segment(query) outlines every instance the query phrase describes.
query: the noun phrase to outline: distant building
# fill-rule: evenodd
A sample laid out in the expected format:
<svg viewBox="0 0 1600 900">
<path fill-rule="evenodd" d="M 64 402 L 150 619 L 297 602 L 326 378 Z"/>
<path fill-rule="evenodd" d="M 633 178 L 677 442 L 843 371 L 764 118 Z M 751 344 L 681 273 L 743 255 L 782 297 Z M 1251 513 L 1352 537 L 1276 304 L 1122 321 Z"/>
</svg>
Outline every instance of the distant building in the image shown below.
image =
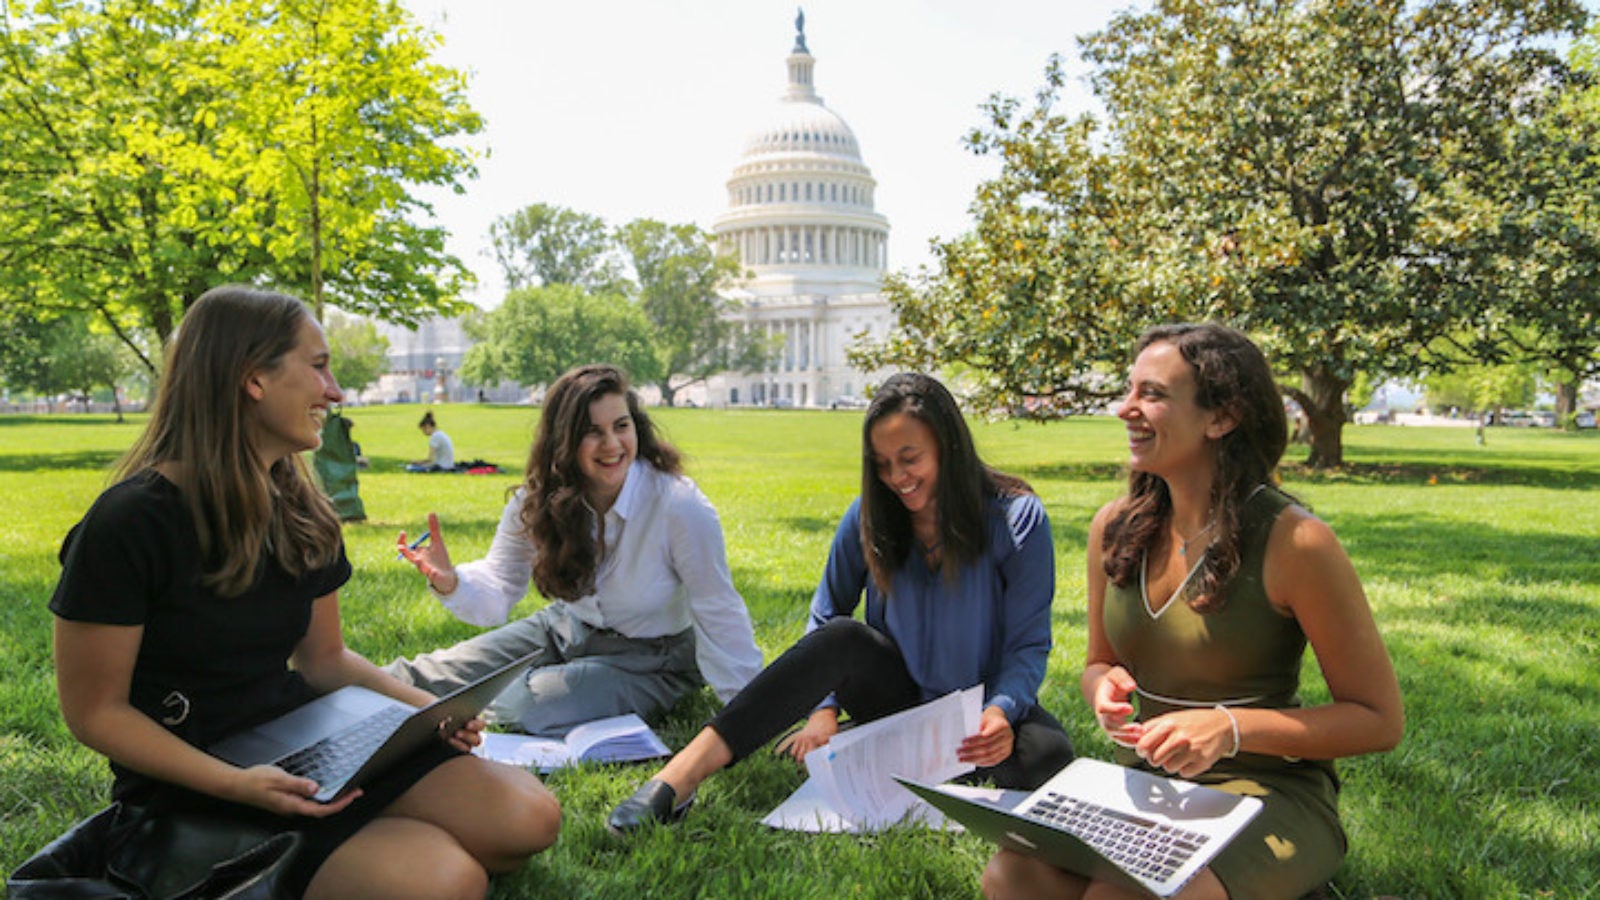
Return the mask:
<svg viewBox="0 0 1600 900">
<path fill-rule="evenodd" d="M 380 334 L 388 340 L 388 371 L 371 387 L 364 391 L 361 399 L 372 404 L 393 403 L 471 402 L 477 400 L 481 388 L 484 400 L 492 402 L 521 402 L 527 398 L 527 391 L 513 384 L 494 386 L 465 385 L 459 377 L 459 370 L 472 341 L 464 333 L 460 319 L 433 318 L 423 321 L 415 331 L 400 325 L 383 322 L 374 323 Z"/>
<path fill-rule="evenodd" d="M 796 41 L 787 59 L 788 87 L 764 122 L 753 131 L 727 184 L 729 209 L 715 220 L 712 229 L 724 251 L 736 253 L 753 277 L 726 295 L 740 304 L 728 317 L 745 328 L 782 336 L 782 351 L 767 371 L 726 374 L 710 382 L 703 400 L 714 403 L 824 407 L 863 396 L 874 375 L 850 367 L 844 351 L 857 335 L 884 336 L 894 320 L 879 290 L 887 267 L 888 219 L 874 209 L 875 180 L 862 158 L 857 139 L 845 121 L 825 105 L 813 86 L 814 59 L 806 47 L 803 13 L 796 21 Z"/>
</svg>

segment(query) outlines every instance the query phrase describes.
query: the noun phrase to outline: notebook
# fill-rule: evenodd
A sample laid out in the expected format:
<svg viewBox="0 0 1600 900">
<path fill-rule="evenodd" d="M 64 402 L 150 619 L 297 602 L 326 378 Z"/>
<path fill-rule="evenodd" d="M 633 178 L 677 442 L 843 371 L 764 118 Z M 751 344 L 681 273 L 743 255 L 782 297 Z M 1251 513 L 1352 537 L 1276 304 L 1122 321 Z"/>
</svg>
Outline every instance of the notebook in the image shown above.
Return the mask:
<svg viewBox="0 0 1600 900">
<path fill-rule="evenodd" d="M 325 804 L 372 779 L 400 760 L 436 740 L 441 729 L 452 731 L 479 713 L 532 663 L 532 653 L 503 666 L 419 709 L 359 685 L 345 686 L 279 717 L 230 736 L 206 749 L 208 753 L 241 767 L 272 763 L 295 775 L 315 779 L 319 788 L 313 799 Z"/>
<path fill-rule="evenodd" d="M 1163 897 L 1177 893 L 1263 808 L 1259 798 L 1242 796 L 1097 760 L 1079 758 L 1014 806 L 956 795 L 936 787 L 897 777 L 904 786 L 974 833 L 1007 848 L 1041 859 L 1067 871 Z"/>
</svg>

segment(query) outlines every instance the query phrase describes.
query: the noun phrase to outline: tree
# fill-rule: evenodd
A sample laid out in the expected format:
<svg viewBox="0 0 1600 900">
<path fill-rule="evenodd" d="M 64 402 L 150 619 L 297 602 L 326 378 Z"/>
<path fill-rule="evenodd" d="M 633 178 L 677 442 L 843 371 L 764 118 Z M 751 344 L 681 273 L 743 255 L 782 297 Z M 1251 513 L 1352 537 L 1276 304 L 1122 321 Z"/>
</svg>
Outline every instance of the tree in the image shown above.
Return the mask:
<svg viewBox="0 0 1600 900">
<path fill-rule="evenodd" d="M 476 341 L 465 357 L 459 375 L 464 382 L 486 384 L 509 380 L 525 384 L 548 384 L 568 369 L 585 362 L 606 361 L 622 367 L 643 383 L 659 378 L 659 365 L 652 340 L 652 325 L 637 306 L 618 294 L 591 295 L 576 286 L 562 284 L 512 290 L 499 307 L 467 319 L 465 332 Z"/>
<path fill-rule="evenodd" d="M 1127 12 L 1081 43 L 1105 117 L 1068 117 L 1055 109 L 1065 70 L 1055 60 L 1031 108 L 997 97 L 986 108 L 989 123 L 970 138 L 974 149 L 1000 156 L 1003 171 L 974 200 L 975 232 L 940 246 L 939 272 L 891 283 L 890 299 L 907 328 L 857 358 L 878 365 L 932 359 L 941 343 L 964 351 L 961 361 L 983 375 L 977 394 L 997 404 L 1034 394 L 1061 408 L 1099 405 L 1112 391 L 1132 334 L 1157 321 L 1222 318 L 1252 333 L 1299 382 L 1284 389 L 1307 413 L 1313 466 L 1340 465 L 1346 392 L 1360 372 L 1376 380 L 1418 374 L 1427 363 L 1422 350 L 1441 336 L 1504 312 L 1523 283 L 1510 269 L 1518 247 L 1499 226 L 1502 216 L 1526 201 L 1515 180 L 1497 178 L 1516 129 L 1545 115 L 1565 90 L 1564 64 L 1545 44 L 1575 31 L 1586 15 L 1577 2 L 1325 2 L 1321 0 L 1159 0 L 1149 12 Z"/>
<path fill-rule="evenodd" d="M 637 301 L 654 327 L 653 337 L 660 363 L 656 383 L 667 406 L 674 405 L 675 394 L 684 387 L 730 369 L 757 369 L 764 366 L 769 351 L 765 342 L 739 328 L 722 316 L 729 302 L 718 292 L 742 272 L 737 257 L 717 253 L 710 235 L 690 224 L 671 225 L 643 218 L 626 224 L 615 235 L 632 265 Z"/>
<path fill-rule="evenodd" d="M 155 371 L 136 332 L 146 328 L 163 345 L 188 304 L 219 281 L 267 283 L 350 309 L 401 323 L 455 311 L 465 268 L 443 249 L 443 230 L 412 223 L 429 209 L 409 196 L 412 184 L 454 186 L 473 173 L 470 154 L 441 143 L 481 127 L 463 98 L 460 75 L 426 62 L 436 40 L 416 30 L 396 3 L 385 0 L 326 0 L 284 4 L 235 0 L 152 0 L 96 3 L 85 0 L 0 1 L 0 128 L 8 137 L 0 163 L 0 299 L 48 315 L 54 310 L 92 310 Z"/>
<path fill-rule="evenodd" d="M 592 215 L 542 203 L 534 203 L 491 224 L 490 235 L 495 254 L 510 289 L 567 284 L 599 293 L 619 290 L 621 279 L 610 234 L 604 220 Z"/>
<path fill-rule="evenodd" d="M 5 349 L 0 352 L 0 372 L 8 386 L 47 397 L 67 394 L 79 400 L 87 413 L 95 389 L 102 387 L 109 389 L 118 421 L 122 420 L 119 384 L 128 375 L 132 362 L 126 349 L 116 338 L 90 330 L 90 315 L 80 313 L 42 321 L 13 317 L 0 324 L 0 337 Z"/>
<path fill-rule="evenodd" d="M 389 343 L 372 322 L 331 311 L 326 323 L 326 335 L 332 355 L 332 367 L 335 378 L 345 390 L 353 392 L 358 400 L 365 387 L 371 384 L 388 369 L 387 355 Z"/>
<path fill-rule="evenodd" d="M 1478 412 L 1508 408 L 1529 407 L 1536 396 L 1537 378 L 1522 365 L 1501 364 L 1489 366 L 1462 367 L 1453 371 L 1427 375 L 1423 381 L 1429 407 L 1436 412 L 1456 408 Z"/>
</svg>

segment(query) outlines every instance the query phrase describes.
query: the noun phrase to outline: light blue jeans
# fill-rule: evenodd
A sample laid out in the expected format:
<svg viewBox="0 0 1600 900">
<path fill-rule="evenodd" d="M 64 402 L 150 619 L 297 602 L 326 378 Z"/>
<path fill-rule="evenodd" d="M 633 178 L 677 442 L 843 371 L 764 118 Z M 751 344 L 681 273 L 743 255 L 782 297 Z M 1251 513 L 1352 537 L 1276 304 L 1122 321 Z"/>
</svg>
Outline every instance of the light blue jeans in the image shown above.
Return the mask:
<svg viewBox="0 0 1600 900">
<path fill-rule="evenodd" d="M 384 670 L 402 681 L 441 696 L 527 653 L 537 653 L 529 673 L 509 686 L 486 710 L 486 721 L 523 730 L 530 734 L 559 736 L 583 722 L 632 712 L 649 721 L 704 683 L 696 665 L 693 629 L 660 638 L 631 638 L 609 629 L 596 629 L 569 614 L 559 602 L 553 602 L 533 615 L 507 624 L 447 648 L 390 663 Z"/>
</svg>

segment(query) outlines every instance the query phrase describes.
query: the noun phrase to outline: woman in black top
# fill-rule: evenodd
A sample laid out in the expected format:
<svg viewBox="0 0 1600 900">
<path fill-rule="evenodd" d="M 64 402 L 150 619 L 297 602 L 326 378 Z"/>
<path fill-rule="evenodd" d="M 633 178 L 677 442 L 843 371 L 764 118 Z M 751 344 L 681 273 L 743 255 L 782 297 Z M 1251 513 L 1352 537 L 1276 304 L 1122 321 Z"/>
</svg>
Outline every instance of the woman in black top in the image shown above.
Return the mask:
<svg viewBox="0 0 1600 900">
<path fill-rule="evenodd" d="M 169 350 L 151 420 L 117 469 L 118 478 L 67 537 L 62 550 L 63 574 L 53 597 L 57 688 L 65 720 L 76 737 L 111 760 L 114 796 L 150 811 L 205 810 L 304 834 L 305 845 L 290 875 L 291 887 L 313 897 L 481 896 L 491 872 L 512 871 L 555 840 L 560 816 L 557 801 L 532 774 L 467 755 L 483 725 L 475 721 L 366 788 L 326 805 L 312 801 L 316 784 L 267 765 L 239 769 L 197 749 L 237 729 L 269 719 L 342 685 L 358 684 L 419 706 L 433 697 L 395 681 L 343 644 L 336 591 L 351 575 L 335 512 L 311 482 L 301 452 L 317 447 L 328 406 L 341 400 L 322 330 L 298 299 L 230 286 L 209 291 L 189 309 Z"/>
</svg>

